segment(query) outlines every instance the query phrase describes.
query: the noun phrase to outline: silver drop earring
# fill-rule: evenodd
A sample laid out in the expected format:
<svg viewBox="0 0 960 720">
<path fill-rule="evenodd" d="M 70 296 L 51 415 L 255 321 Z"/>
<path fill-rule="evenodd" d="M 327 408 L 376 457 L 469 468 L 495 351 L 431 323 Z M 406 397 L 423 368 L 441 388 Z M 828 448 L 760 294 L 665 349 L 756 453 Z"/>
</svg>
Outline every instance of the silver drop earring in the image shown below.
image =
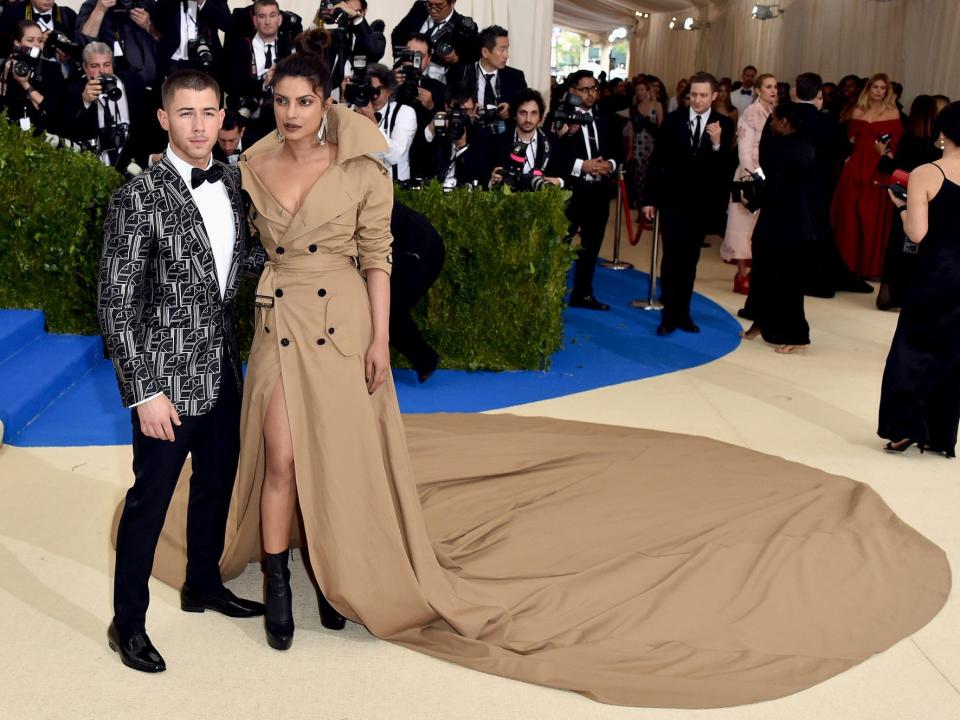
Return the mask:
<svg viewBox="0 0 960 720">
<path fill-rule="evenodd" d="M 317 136 L 317 140 L 320 146 L 325 146 L 327 143 L 327 131 L 328 113 L 325 113 L 319 130 Z"/>
<path fill-rule="evenodd" d="M 282 133 L 278 129 L 276 132 L 276 137 L 278 142 L 282 142 L 284 141 L 284 137 Z"/>
</svg>

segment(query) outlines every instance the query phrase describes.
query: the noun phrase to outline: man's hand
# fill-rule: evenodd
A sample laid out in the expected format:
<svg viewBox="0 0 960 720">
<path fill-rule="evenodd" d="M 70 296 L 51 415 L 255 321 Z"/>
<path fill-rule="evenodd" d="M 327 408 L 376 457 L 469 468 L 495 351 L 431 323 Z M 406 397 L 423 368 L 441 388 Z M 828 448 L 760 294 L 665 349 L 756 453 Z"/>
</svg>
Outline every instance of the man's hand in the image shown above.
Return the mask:
<svg viewBox="0 0 960 720">
<path fill-rule="evenodd" d="M 101 91 L 101 82 L 99 76 L 88 81 L 82 94 L 82 98 L 85 105 L 89 105 L 96 101 L 100 97 Z"/>
<path fill-rule="evenodd" d="M 642 214 L 645 220 L 652 222 L 654 221 L 657 212 L 655 206 L 644 206 L 642 209 Z"/>
<path fill-rule="evenodd" d="M 510 119 L 510 107 L 509 103 L 501 102 L 498 106 L 501 119 L 506 120 Z"/>
<path fill-rule="evenodd" d="M 420 103 L 426 110 L 431 111 L 435 108 L 435 105 L 432 92 L 423 87 L 418 87 L 418 100 Z"/>
<path fill-rule="evenodd" d="M 368 348 L 365 359 L 365 377 L 368 391 L 371 395 L 384 384 L 390 369 L 390 356 L 389 345 L 387 341 L 375 339 Z"/>
<path fill-rule="evenodd" d="M 598 175 L 605 175 L 611 173 L 613 168 L 612 163 L 600 157 L 597 158 L 583 161 L 582 168 L 583 174 Z"/>
<path fill-rule="evenodd" d="M 177 411 L 165 394 L 161 394 L 146 402 L 136 407 L 140 423 L 141 432 L 146 436 L 151 438 L 173 442 L 175 441 L 173 426 L 179 427 L 181 423 Z"/>
<path fill-rule="evenodd" d="M 275 65 L 265 71 L 263 78 L 263 83 L 265 88 L 269 86 L 272 82 L 276 65 Z"/>
<path fill-rule="evenodd" d="M 722 135 L 722 130 L 719 122 L 715 121 L 716 122 L 710 123 L 706 126 L 706 131 L 711 140 L 712 145 L 716 146 L 721 143 Z"/>
<path fill-rule="evenodd" d="M 152 34 L 152 22 L 149 14 L 144 8 L 136 8 L 131 10 L 129 14 L 132 21 L 146 32 Z"/>
<path fill-rule="evenodd" d="M 353 107 L 354 111 L 363 116 L 368 118 L 376 124 L 377 122 L 372 104 L 369 103 L 364 106 L 360 107 Z"/>
<path fill-rule="evenodd" d="M 348 17 L 355 20 L 360 13 L 353 8 L 348 2 L 342 1 L 337 4 L 333 9 L 334 10 L 339 9 L 344 11 Z"/>
</svg>

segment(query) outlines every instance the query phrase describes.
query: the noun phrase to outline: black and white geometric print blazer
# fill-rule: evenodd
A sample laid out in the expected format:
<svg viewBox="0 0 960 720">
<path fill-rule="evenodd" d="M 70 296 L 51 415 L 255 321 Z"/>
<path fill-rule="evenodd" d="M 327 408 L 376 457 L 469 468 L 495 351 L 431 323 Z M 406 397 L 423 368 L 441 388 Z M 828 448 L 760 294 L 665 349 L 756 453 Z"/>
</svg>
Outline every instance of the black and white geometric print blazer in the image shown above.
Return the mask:
<svg viewBox="0 0 960 720">
<path fill-rule="evenodd" d="M 258 274 L 266 258 L 260 242 L 251 243 L 237 168 L 224 166 L 224 180 L 233 209 L 236 236 L 230 273 L 221 299 L 213 251 L 200 213 L 184 180 L 165 155 L 164 159 L 114 192 L 104 225 L 104 244 L 99 273 L 98 317 L 110 358 L 114 364 L 123 403 L 128 407 L 163 391 L 181 415 L 203 415 L 216 405 L 223 362 L 230 362 L 238 387 L 242 382 L 232 306 L 242 274 Z"/>
</svg>

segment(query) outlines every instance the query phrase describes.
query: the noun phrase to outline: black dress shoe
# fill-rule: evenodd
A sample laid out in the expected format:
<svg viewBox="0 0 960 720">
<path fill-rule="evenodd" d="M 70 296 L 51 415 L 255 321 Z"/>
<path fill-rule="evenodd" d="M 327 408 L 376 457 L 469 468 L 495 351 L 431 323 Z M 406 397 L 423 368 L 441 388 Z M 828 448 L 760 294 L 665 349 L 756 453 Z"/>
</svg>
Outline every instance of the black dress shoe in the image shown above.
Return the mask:
<svg viewBox="0 0 960 720">
<path fill-rule="evenodd" d="M 193 591 L 185 584 L 181 590 L 181 609 L 186 612 L 202 613 L 206 610 L 216 611 L 226 616 L 236 618 L 246 618 L 262 616 L 265 610 L 264 604 L 258 602 L 239 598 L 224 586 L 213 592 L 203 592 Z"/>
<path fill-rule="evenodd" d="M 692 334 L 700 333 L 700 328 L 691 320 L 693 319 L 688 319 L 678 324 L 678 328 L 683 331 L 689 333 L 694 333 Z"/>
<path fill-rule="evenodd" d="M 671 334 L 675 331 L 676 327 L 670 323 L 662 322 L 657 328 L 656 332 L 658 336 L 663 337 Z"/>
<path fill-rule="evenodd" d="M 317 591 L 320 617 L 322 626 L 332 630 L 343 630 L 347 620 L 331 605 L 320 590 Z"/>
<path fill-rule="evenodd" d="M 874 290 L 873 286 L 861 278 L 851 277 L 839 284 L 837 288 L 838 291 L 868 294 L 872 294 Z"/>
<path fill-rule="evenodd" d="M 607 311 L 611 308 L 609 305 L 599 301 L 591 295 L 576 298 L 571 297 L 569 304 L 570 307 L 574 307 L 600 311 Z"/>
<path fill-rule="evenodd" d="M 126 638 L 122 637 L 115 624 L 111 623 L 108 630 L 108 644 L 111 649 L 118 653 L 124 665 L 139 671 L 149 673 L 157 673 L 165 671 L 166 667 L 165 662 L 150 640 L 144 630 Z"/>
<path fill-rule="evenodd" d="M 417 369 L 418 382 L 421 384 L 425 383 L 434 373 L 438 369 L 440 358 L 438 354 L 434 353 L 429 363 Z"/>
</svg>

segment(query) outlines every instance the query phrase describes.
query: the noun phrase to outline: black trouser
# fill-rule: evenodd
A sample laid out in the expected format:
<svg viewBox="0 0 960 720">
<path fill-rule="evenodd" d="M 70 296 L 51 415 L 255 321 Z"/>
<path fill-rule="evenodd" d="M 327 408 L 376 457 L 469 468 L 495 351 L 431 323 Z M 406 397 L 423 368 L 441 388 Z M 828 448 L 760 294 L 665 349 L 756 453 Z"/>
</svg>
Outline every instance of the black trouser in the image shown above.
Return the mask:
<svg viewBox="0 0 960 720">
<path fill-rule="evenodd" d="M 576 263 L 573 289 L 570 298 L 577 299 L 594 295 L 592 284 L 597 260 L 604 237 L 610 210 L 610 191 L 606 181 L 592 182 L 576 181 L 572 188 L 573 194 L 566 211 L 570 226 L 569 233 L 571 237 L 579 231 L 581 242 L 581 249 Z"/>
<path fill-rule="evenodd" d="M 443 251 L 442 246 L 429 257 L 417 259 L 410 253 L 397 253 L 391 277 L 390 342 L 395 349 L 407 358 L 417 372 L 434 368 L 437 358 L 437 353 L 424 338 L 411 313 L 416 304 L 425 296 L 441 272 L 443 263 Z M 425 253 L 427 248 L 421 248 L 421 254 Z"/>
<path fill-rule="evenodd" d="M 239 429 L 241 399 L 230 363 L 224 358 L 226 371 L 222 374 L 218 399 L 213 409 L 205 415 L 180 417 L 181 425 L 174 428 L 175 442 L 149 438 L 142 433 L 136 408 L 132 409 L 134 485 L 127 494 L 117 533 L 114 599 L 114 620 L 122 635 L 143 631 L 149 599 L 148 581 L 151 574 L 156 547 L 177 482 L 188 453 L 193 457 L 187 524 L 187 559 L 186 582 L 193 590 L 208 591 L 221 588 L 219 562 L 224 546 L 225 531 L 230 499 L 237 468 L 240 442 Z"/>
<path fill-rule="evenodd" d="M 661 271 L 661 301 L 663 305 L 662 322 L 667 325 L 674 325 L 690 320 L 690 309 L 702 245 L 708 233 L 709 216 L 701 209 L 691 207 L 685 210 L 677 209 L 663 210 L 661 218 L 663 245 Z"/>
</svg>

